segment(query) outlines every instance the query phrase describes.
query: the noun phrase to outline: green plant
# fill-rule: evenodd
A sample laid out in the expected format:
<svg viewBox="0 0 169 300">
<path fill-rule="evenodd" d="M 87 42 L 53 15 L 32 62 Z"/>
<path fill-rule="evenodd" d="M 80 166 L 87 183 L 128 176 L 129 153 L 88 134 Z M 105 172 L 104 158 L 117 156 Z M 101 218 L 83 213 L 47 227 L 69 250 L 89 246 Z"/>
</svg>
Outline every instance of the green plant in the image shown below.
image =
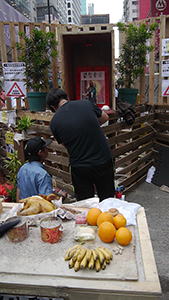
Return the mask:
<svg viewBox="0 0 169 300">
<path fill-rule="evenodd" d="M 125 87 L 130 89 L 135 82 L 138 77 L 144 74 L 147 61 L 146 60 L 146 54 L 150 52 L 154 49 L 154 46 L 149 46 L 147 43 L 152 36 L 156 29 L 158 25 L 157 23 L 152 24 L 148 25 L 146 23 L 142 23 L 139 27 L 132 24 L 126 25 L 122 22 L 118 22 L 117 25 L 119 31 L 125 33 L 125 43 L 122 44 L 121 48 L 120 61 L 118 65 L 121 77 L 120 78 L 121 82 L 125 83 Z"/>
<path fill-rule="evenodd" d="M 22 118 L 18 120 L 18 125 L 15 127 L 20 130 L 24 130 L 26 132 L 30 127 L 31 126 L 35 123 L 35 121 L 31 121 L 31 120 L 30 116 L 23 115 L 25 116 L 23 117 Z"/>
<path fill-rule="evenodd" d="M 9 160 L 5 159 L 4 161 L 5 163 L 4 168 L 8 169 L 9 173 L 7 176 L 8 179 L 9 177 L 9 183 L 12 184 L 13 188 L 11 189 L 9 189 L 6 185 L 5 187 L 8 194 L 8 197 L 11 197 L 12 201 L 12 202 L 16 202 L 16 198 L 17 184 L 17 174 L 19 170 L 22 165 L 21 161 L 18 157 L 18 151 L 16 150 L 14 150 L 14 152 L 10 159 Z"/>
<path fill-rule="evenodd" d="M 50 31 L 48 32 L 44 32 L 36 28 L 33 29 L 31 37 L 26 36 L 26 34 L 19 30 L 19 36 L 23 38 L 24 44 L 17 42 L 16 44 L 17 50 L 20 50 L 19 61 L 25 62 L 26 68 L 26 72 L 25 70 L 27 88 L 32 89 L 36 92 L 43 92 L 48 85 L 48 68 L 51 67 L 51 57 L 56 59 L 57 53 L 56 47 L 57 43 L 54 37 L 54 33 Z"/>
</svg>

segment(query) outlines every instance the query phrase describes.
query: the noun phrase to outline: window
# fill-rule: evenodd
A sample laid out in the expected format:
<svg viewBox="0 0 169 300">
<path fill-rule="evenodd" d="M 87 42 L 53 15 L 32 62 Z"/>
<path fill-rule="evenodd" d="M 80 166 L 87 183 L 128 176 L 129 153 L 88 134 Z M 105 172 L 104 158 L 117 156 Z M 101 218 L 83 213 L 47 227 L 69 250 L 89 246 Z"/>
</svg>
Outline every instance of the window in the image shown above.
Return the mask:
<svg viewBox="0 0 169 300">
<path fill-rule="evenodd" d="M 67 6 L 68 6 L 69 9 L 71 6 L 70 1 Z"/>
<path fill-rule="evenodd" d="M 71 15 L 71 10 L 68 10 L 68 15 Z"/>
<path fill-rule="evenodd" d="M 71 22 L 71 17 L 69 17 L 68 20 L 68 22 Z"/>
</svg>

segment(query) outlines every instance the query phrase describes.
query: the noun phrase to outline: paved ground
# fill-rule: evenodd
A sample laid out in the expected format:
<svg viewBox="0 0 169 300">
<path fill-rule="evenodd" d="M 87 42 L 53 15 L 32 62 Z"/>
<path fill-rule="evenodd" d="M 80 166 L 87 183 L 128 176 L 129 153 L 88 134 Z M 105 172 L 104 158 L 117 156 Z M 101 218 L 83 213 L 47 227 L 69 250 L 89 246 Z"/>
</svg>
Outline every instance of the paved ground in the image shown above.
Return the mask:
<svg viewBox="0 0 169 300">
<path fill-rule="evenodd" d="M 159 190 L 159 187 L 151 183 L 144 182 L 141 186 L 127 196 L 125 200 L 129 202 L 134 202 L 139 204 L 143 206 L 145 210 L 149 229 L 152 244 L 156 263 L 162 290 L 162 300 L 169 300 L 169 193 Z"/>
</svg>

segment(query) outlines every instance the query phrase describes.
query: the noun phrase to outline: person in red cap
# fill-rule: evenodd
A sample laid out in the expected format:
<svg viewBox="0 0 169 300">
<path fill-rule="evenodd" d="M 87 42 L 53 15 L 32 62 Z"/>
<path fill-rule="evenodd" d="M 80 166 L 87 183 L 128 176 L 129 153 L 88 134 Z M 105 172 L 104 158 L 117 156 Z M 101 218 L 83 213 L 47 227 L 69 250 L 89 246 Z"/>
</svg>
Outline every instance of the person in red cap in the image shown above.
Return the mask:
<svg viewBox="0 0 169 300">
<path fill-rule="evenodd" d="M 47 146 L 53 141 L 50 139 L 44 140 L 38 136 L 36 136 L 28 141 L 25 146 L 25 153 L 28 158 L 28 162 L 23 165 L 18 172 L 17 177 L 17 192 L 16 199 L 17 203 L 20 199 L 22 199 L 36 195 L 48 195 L 53 193 L 52 180 L 50 176 L 46 170 L 43 164 L 44 159 L 48 156 L 48 151 Z"/>
</svg>

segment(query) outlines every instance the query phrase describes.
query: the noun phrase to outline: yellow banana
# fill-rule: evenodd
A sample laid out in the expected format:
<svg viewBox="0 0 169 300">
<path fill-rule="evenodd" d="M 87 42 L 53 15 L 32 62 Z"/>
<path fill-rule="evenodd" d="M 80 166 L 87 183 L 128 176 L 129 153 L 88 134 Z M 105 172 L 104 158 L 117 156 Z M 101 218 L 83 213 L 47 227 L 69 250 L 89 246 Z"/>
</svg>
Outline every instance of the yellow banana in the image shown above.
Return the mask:
<svg viewBox="0 0 169 300">
<path fill-rule="evenodd" d="M 105 259 L 110 260 L 111 259 L 109 253 L 105 250 L 106 249 L 102 247 L 98 247 L 98 248 L 103 254 L 105 258 Z"/>
<path fill-rule="evenodd" d="M 99 272 L 101 268 L 100 260 L 98 258 L 95 262 L 95 266 L 96 272 Z"/>
<path fill-rule="evenodd" d="M 113 254 L 112 253 L 108 248 L 104 247 L 99 247 L 108 253 L 110 257 L 111 261 L 113 258 Z"/>
<path fill-rule="evenodd" d="M 80 261 L 76 260 L 74 264 L 74 270 L 77 272 L 79 270 L 80 266 Z"/>
<path fill-rule="evenodd" d="M 104 270 L 106 267 L 106 262 L 105 260 L 102 266 L 101 264 L 101 268 Z"/>
<path fill-rule="evenodd" d="M 70 247 L 70 248 L 66 250 L 65 257 L 66 258 L 69 251 L 70 251 L 79 247 L 79 245 L 74 245 L 76 246 Z M 67 260 L 69 259 L 64 259 Z"/>
<path fill-rule="evenodd" d="M 103 254 L 100 250 L 101 249 L 96 248 L 95 252 L 96 251 L 97 251 L 99 260 L 100 260 L 101 265 L 103 265 L 105 260 L 105 258 Z"/>
<path fill-rule="evenodd" d="M 80 263 L 80 269 L 85 269 L 85 268 L 87 264 L 87 250 L 86 253 Z"/>
<path fill-rule="evenodd" d="M 98 258 L 98 253 L 94 250 L 96 249 L 92 249 L 92 252 L 94 259 L 95 262 Z"/>
<path fill-rule="evenodd" d="M 77 249 L 77 251 L 73 254 L 72 259 L 74 262 L 77 260 L 77 257 L 81 250 L 82 249 Z"/>
<path fill-rule="evenodd" d="M 77 257 L 77 259 L 80 263 L 86 253 L 87 249 L 86 248 L 82 248 L 80 252 Z"/>
<path fill-rule="evenodd" d="M 92 252 L 91 255 L 90 259 L 88 263 L 88 267 L 89 269 L 93 269 L 95 264 L 93 253 L 92 249 L 91 252 Z"/>
<path fill-rule="evenodd" d="M 105 259 L 106 263 L 106 264 L 110 264 L 110 260 Z"/>
<path fill-rule="evenodd" d="M 69 262 L 69 268 L 73 268 L 75 261 L 74 263 L 73 257 L 72 257 Z"/>
<path fill-rule="evenodd" d="M 74 254 L 75 254 L 79 247 L 80 248 L 83 246 L 79 245 L 78 244 L 77 248 L 71 249 L 67 254 L 65 257 L 65 260 L 67 260 L 71 259 Z"/>
<path fill-rule="evenodd" d="M 91 257 L 91 255 L 92 253 L 90 249 L 87 249 L 86 257 L 87 263 L 88 263 Z"/>
</svg>

